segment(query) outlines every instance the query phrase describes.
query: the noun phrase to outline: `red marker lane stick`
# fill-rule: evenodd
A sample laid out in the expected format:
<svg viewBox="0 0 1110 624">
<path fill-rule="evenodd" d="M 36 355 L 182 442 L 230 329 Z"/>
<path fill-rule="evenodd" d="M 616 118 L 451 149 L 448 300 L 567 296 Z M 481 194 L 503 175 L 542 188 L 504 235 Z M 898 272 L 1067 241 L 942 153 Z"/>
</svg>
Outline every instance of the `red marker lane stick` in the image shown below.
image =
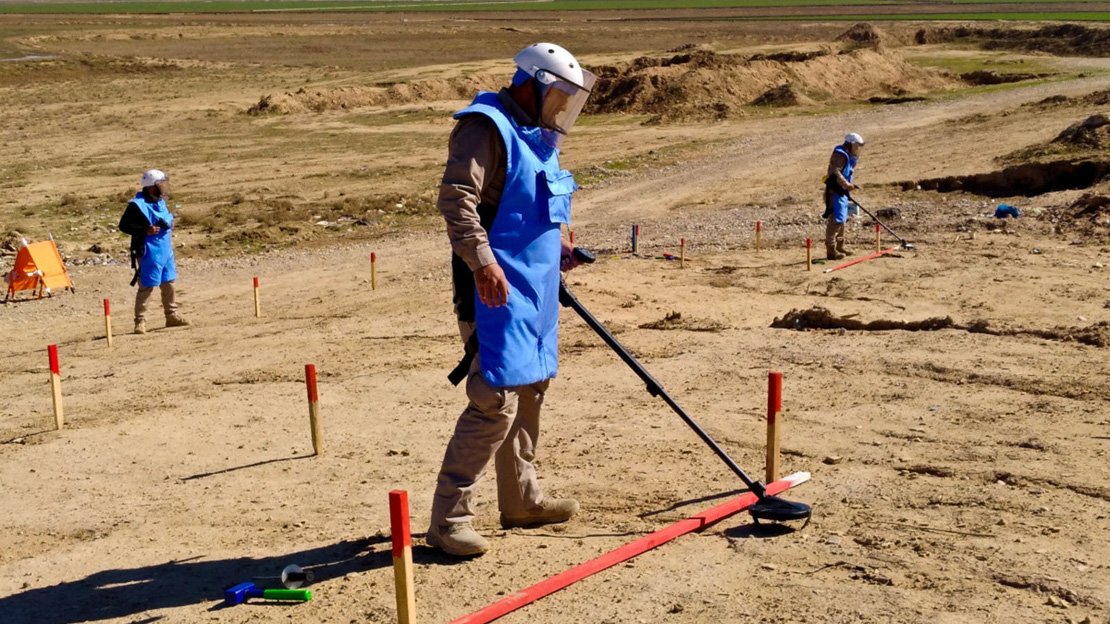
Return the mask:
<svg viewBox="0 0 1110 624">
<path fill-rule="evenodd" d="M 685 264 L 685 249 L 686 247 L 684 238 L 681 238 L 680 247 L 680 268 L 684 268 Z"/>
<path fill-rule="evenodd" d="M 454 620 L 449 624 L 484 624 L 564 588 L 582 579 L 618 564 L 688 533 L 705 528 L 753 505 L 758 499 L 753 493 L 747 493 L 723 504 L 686 519 L 620 547 L 606 554 L 556 575 L 498 601 L 474 613 Z M 799 472 L 767 485 L 766 494 L 775 495 L 809 480 L 809 472 Z"/>
<path fill-rule="evenodd" d="M 57 345 L 50 345 L 48 348 L 49 360 L 51 375 L 51 384 L 56 425 L 56 430 L 61 430 L 64 426 L 64 419 L 62 398 L 60 382 L 60 372 Z"/>
<path fill-rule="evenodd" d="M 757 220 L 756 225 L 756 241 L 755 246 L 757 251 L 759 251 L 761 247 L 761 222 Z"/>
<path fill-rule="evenodd" d="M 769 372 L 768 377 L 767 435 L 766 456 L 766 475 L 765 480 L 769 483 L 776 480 L 779 472 L 780 438 L 779 425 L 779 415 L 782 410 L 781 392 L 782 394 L 782 372 Z"/>
<path fill-rule="evenodd" d="M 376 290 L 377 279 L 376 276 L 376 253 L 372 252 L 371 255 L 371 280 L 372 290 Z"/>
<path fill-rule="evenodd" d="M 881 228 L 880 224 L 876 223 L 875 228 L 875 245 L 876 253 L 879 253 L 881 250 Z"/>
<path fill-rule="evenodd" d="M 254 277 L 253 281 L 254 295 L 255 316 L 258 318 L 261 316 L 260 309 L 260 302 L 259 281 L 258 277 Z"/>
<path fill-rule="evenodd" d="M 575 242 L 574 232 L 573 230 L 569 230 L 569 242 L 573 245 Z"/>
<path fill-rule="evenodd" d="M 807 271 L 812 271 L 812 239 L 807 237 L 806 242 L 806 263 Z"/>
<path fill-rule="evenodd" d="M 317 387 L 316 370 L 314 364 L 306 364 L 305 368 L 312 442 L 315 455 L 319 456 L 322 452 L 322 437 L 321 428 L 319 420 L 319 407 Z"/>
<path fill-rule="evenodd" d="M 113 344 L 113 340 L 111 320 L 109 299 L 104 299 L 104 308 L 105 326 L 107 346 L 111 348 Z"/>
<path fill-rule="evenodd" d="M 407 491 L 395 490 L 389 493 L 392 548 L 398 618 L 398 624 L 415 624 L 415 605 L 411 535 Z"/>
<path fill-rule="evenodd" d="M 893 247 L 874 254 L 857 259 L 851 261 L 826 270 L 823 273 L 827 273 L 854 265 L 864 261 L 888 254 L 897 250 L 899 247 Z"/>
</svg>

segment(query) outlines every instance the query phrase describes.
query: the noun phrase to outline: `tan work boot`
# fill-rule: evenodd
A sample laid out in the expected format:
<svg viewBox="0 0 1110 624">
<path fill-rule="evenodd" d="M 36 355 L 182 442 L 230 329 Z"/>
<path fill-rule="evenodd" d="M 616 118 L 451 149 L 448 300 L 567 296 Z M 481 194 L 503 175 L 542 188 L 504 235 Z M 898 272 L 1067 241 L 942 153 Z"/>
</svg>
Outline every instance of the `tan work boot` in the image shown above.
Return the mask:
<svg viewBox="0 0 1110 624">
<path fill-rule="evenodd" d="M 135 334 L 146 334 L 147 330 L 145 322 L 140 320 L 135 322 L 134 331 Z"/>
<path fill-rule="evenodd" d="M 429 546 L 438 548 L 448 554 L 456 556 L 473 556 L 480 555 L 488 551 L 490 547 L 489 542 L 474 530 L 471 524 L 467 523 L 453 523 L 442 527 L 434 524 L 428 528 L 425 540 Z"/>
<path fill-rule="evenodd" d="M 827 260 L 837 260 L 844 259 L 845 255 L 836 251 L 835 249 L 827 249 Z"/>
<path fill-rule="evenodd" d="M 842 242 L 836 246 L 836 251 L 843 256 L 852 256 L 852 251 L 844 246 Z"/>
<path fill-rule="evenodd" d="M 166 327 L 182 327 L 190 325 L 189 321 L 180 316 L 175 314 L 176 315 L 168 316 L 166 318 Z"/>
<path fill-rule="evenodd" d="M 512 516 L 502 513 L 500 520 L 503 528 L 526 528 L 549 524 L 565 522 L 575 515 L 579 509 L 579 504 L 576 500 L 568 498 L 562 499 L 550 499 L 544 498 L 539 507 L 529 510 L 518 516 Z"/>
</svg>

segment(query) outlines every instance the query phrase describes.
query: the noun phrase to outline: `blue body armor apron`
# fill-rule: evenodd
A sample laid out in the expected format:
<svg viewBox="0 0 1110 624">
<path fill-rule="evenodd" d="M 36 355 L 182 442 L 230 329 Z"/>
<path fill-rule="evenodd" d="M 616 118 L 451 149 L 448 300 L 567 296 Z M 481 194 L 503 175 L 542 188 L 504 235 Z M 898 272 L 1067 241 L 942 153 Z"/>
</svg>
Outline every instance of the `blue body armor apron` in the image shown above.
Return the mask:
<svg viewBox="0 0 1110 624">
<path fill-rule="evenodd" d="M 830 186 L 832 194 L 832 198 L 833 218 L 835 222 L 842 223 L 846 222 L 848 217 L 848 192 L 843 189 L 839 184 L 834 181 Z M 857 159 L 850 156 L 843 145 L 838 145 L 834 150 L 834 154 L 839 153 L 843 155 L 847 159 L 847 163 L 842 170 L 842 174 L 848 182 L 852 182 L 853 172 Z"/>
<path fill-rule="evenodd" d="M 483 376 L 490 385 L 500 387 L 527 385 L 555 377 L 557 372 L 558 299 L 561 253 L 560 225 L 569 223 L 571 195 L 577 188 L 570 172 L 559 169 L 558 152 L 542 141 L 540 128 L 519 126 L 504 108 L 494 92 L 481 92 L 467 108 L 455 114 L 455 118 L 474 113 L 485 115 L 495 123 L 506 148 L 506 181 L 494 221 L 488 232 L 490 246 L 509 283 L 510 291 L 507 306 L 492 308 L 484 305 L 475 292 L 475 317 Z"/>
<path fill-rule="evenodd" d="M 171 228 L 174 218 L 173 214 L 169 212 L 164 199 L 154 203 L 147 202 L 140 191 L 131 202 L 136 205 L 151 225 L 161 227 L 157 234 L 149 234 L 145 237 L 143 254 L 139 266 L 139 282 L 142 287 L 153 287 L 177 279 L 177 275 L 171 237 Z"/>
</svg>

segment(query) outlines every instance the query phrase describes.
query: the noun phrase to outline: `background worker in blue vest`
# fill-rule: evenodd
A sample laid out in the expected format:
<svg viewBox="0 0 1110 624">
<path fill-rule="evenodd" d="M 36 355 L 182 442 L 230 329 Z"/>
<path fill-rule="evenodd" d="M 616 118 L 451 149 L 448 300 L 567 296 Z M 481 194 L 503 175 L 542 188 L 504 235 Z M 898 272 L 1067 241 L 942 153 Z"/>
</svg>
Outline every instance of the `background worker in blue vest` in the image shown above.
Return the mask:
<svg viewBox="0 0 1110 624">
<path fill-rule="evenodd" d="M 169 193 L 169 180 L 165 173 L 155 168 L 142 174 L 141 189 L 128 204 L 118 228 L 131 236 L 130 254 L 132 267 L 136 272 L 131 284 L 139 283 L 135 306 L 135 334 L 146 334 L 145 312 L 154 287 L 160 287 L 167 327 L 188 326 L 188 322 L 177 313 L 174 282 L 177 278 L 171 235 L 174 217 L 165 204 Z"/>
<path fill-rule="evenodd" d="M 826 209 L 823 217 L 827 219 L 825 243 L 828 260 L 842 259 L 851 253 L 844 245 L 844 230 L 848 215 L 849 202 L 848 194 L 857 187 L 853 181 L 853 173 L 864 143 L 862 137 L 856 133 L 848 133 L 843 143 L 835 148 L 830 158 L 826 180 L 825 199 Z"/>
<path fill-rule="evenodd" d="M 455 384 L 465 378 L 468 403 L 458 420 L 438 476 L 427 543 L 457 557 L 487 552 L 490 543 L 472 528 L 475 490 L 491 460 L 495 463 L 500 520 L 502 527 L 529 527 L 569 520 L 580 508 L 576 500 L 547 498 L 540 488 L 534 464 L 540 412 L 550 380 L 556 376 L 559 272 L 578 266 L 569 243 L 562 238 L 561 224 L 569 224 L 571 195 L 577 188 L 570 172 L 560 169 L 558 148 L 583 107 L 596 77 L 583 69 L 569 52 L 555 44 L 541 43 L 527 47 L 513 58 L 518 69 L 510 86 L 497 93 L 480 92 L 470 106 L 456 114 L 457 123 L 449 142 L 449 154 L 438 201 L 451 241 L 455 308 L 466 355 L 451 377 Z"/>
</svg>

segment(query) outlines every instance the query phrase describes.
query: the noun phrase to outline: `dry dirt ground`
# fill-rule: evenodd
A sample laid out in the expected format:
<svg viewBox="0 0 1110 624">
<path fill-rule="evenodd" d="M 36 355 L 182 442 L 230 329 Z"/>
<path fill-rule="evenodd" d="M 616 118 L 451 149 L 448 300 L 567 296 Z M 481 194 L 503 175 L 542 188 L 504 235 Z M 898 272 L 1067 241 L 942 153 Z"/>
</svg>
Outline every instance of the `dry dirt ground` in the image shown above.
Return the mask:
<svg viewBox="0 0 1110 624">
<path fill-rule="evenodd" d="M 570 41 L 589 65 L 624 63 L 691 43 L 719 53 L 748 55 L 824 49 L 846 27 L 841 24 L 775 25 L 709 20 L 606 21 L 564 14 L 562 22 L 393 16 L 3 19 L 4 49 L 59 58 L 0 65 L 0 112 L 5 120 L 0 231 L 41 238 L 51 230 L 67 255 L 77 292 L 0 308 L 0 619 L 4 624 L 82 622 L 389 622 L 395 618 L 386 493 L 397 488 L 410 492 L 420 621 L 447 621 L 738 494 L 741 484 L 578 318 L 563 314 L 561 372 L 549 391 L 539 465 L 547 493 L 577 497 L 583 512 L 565 526 L 501 531 L 491 483 L 481 491 L 477 524 L 495 549 L 477 560 L 453 561 L 421 545 L 436 472 L 464 395 L 444 378 L 461 353 L 451 313 L 447 244 L 431 205 L 457 98 L 388 106 L 367 95 L 422 79 L 503 80 L 505 57 L 534 38 Z M 1032 67 L 1053 77 L 997 87 L 962 87 L 952 72 L 923 81 L 922 101 L 886 106 L 838 101 L 794 71 L 808 102 L 779 110 L 736 104 L 724 118 L 650 122 L 651 112 L 589 116 L 567 144 L 564 161 L 585 183 L 575 200 L 575 240 L 601 252 L 598 263 L 568 275 L 570 287 L 743 466 L 762 475 L 767 371 L 784 375 L 783 472 L 810 471 L 814 479 L 788 494 L 815 507 L 810 526 L 788 534 L 755 530 L 743 514 L 672 542 L 503 618 L 505 622 L 1106 622 L 1110 533 L 1108 341 L 1110 246 L 1100 184 L 1075 208 L 1084 188 L 1007 199 L 913 190 L 916 181 L 996 171 L 1016 152 L 1039 153 L 1070 125 L 1104 110 L 1110 75 L 1105 59 L 985 52 L 970 46 L 910 46 L 917 24 L 891 29 L 885 53 L 924 69 Z M 180 214 L 180 300 L 194 327 L 129 335 L 130 274 L 114 224 L 140 171 L 154 165 L 170 171 Z M 897 208 L 888 223 L 917 247 L 832 273 L 806 269 L 803 240 L 811 236 L 820 257 L 819 183 L 830 149 L 849 130 L 869 140 L 858 174 L 865 208 Z M 815 306 L 864 322 L 952 317 L 955 324 L 1016 332 L 792 330 L 771 328 L 776 317 Z M 290 562 L 315 572 L 311 603 L 220 606 L 224 587 L 277 573 Z M 262 95 L 297 91 L 362 97 L 353 106 L 249 116 Z M 319 370 L 324 453 L 312 457 L 303 375 L 306 362 Z M 54 432 L 46 350 L 59 345 L 67 428 Z M 863 217 L 849 227 L 856 255 L 874 247 L 874 232 Z M 115 345 L 107 348 L 100 311 L 104 297 L 114 303 Z M 1005 223 L 992 217 L 997 200 L 1017 205 L 1025 216 Z M 682 236 L 689 242 L 687 268 L 656 256 L 676 252 Z M 262 318 L 254 318 L 250 278 L 261 278 Z M 630 224 L 641 225 L 640 254 L 626 253 Z M 379 256 L 378 289 L 370 290 L 369 252 Z M 754 249 L 754 222 L 763 223 L 763 249 Z M 891 95 L 890 83 L 856 96 Z"/>
</svg>

